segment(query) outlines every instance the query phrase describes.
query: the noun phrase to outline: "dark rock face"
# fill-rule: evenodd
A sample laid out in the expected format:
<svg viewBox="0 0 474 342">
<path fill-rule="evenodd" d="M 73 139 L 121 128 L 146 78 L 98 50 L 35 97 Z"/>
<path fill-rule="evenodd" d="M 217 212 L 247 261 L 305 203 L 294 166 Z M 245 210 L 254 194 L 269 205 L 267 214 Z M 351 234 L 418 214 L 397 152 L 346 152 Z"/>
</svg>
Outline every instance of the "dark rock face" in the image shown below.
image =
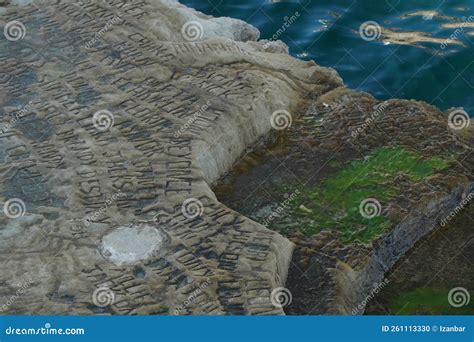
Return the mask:
<svg viewBox="0 0 474 342">
<path fill-rule="evenodd" d="M 447 222 L 444 221 L 410 250 L 406 255 L 395 264 L 386 276 L 387 286 L 373 296 L 373 300 L 368 303 L 365 314 L 388 314 L 451 315 L 470 314 L 474 313 L 474 306 L 469 301 L 458 307 L 453 307 L 449 301 L 451 290 L 455 289 L 468 291 L 474 287 L 474 270 L 472 264 L 474 257 L 474 234 L 472 230 L 472 215 L 474 204 L 471 200 Z"/>
<path fill-rule="evenodd" d="M 422 102 L 400 100 L 378 101 L 369 95 L 340 87 L 309 100 L 308 110 L 269 145 L 248 156 L 216 189 L 217 195 L 225 204 L 286 235 L 296 245 L 286 285 L 293 294 L 293 302 L 284 310 L 288 314 L 362 314 L 369 299 L 385 285 L 384 277 L 415 244 L 442 225 L 447 216 L 458 209 L 473 191 L 473 136 L 468 127 L 458 131 L 449 126 L 448 115 Z M 418 167 L 416 160 L 397 171 L 391 171 L 393 164 L 387 157 L 386 164 L 378 165 L 374 176 L 384 174 L 380 181 L 371 182 L 369 177 L 364 185 L 375 196 L 390 193 L 382 202 L 380 215 L 387 220 L 387 227 L 371 239 L 359 240 L 368 229 L 368 220 L 361 221 L 341 231 L 341 223 L 349 213 L 336 211 L 331 226 L 323 212 L 333 210 L 320 204 L 324 210 L 318 209 L 317 201 L 325 198 L 319 195 L 332 183 L 345 182 L 344 171 L 353 170 L 354 161 L 369 169 L 373 151 L 394 149 L 416 153 L 420 160 L 426 161 L 446 158 L 447 164 L 420 177 L 414 177 L 409 174 Z M 267 215 L 284 202 L 284 195 L 299 193 L 294 201 L 270 220 Z M 331 202 L 334 207 L 346 197 L 351 197 L 358 188 L 350 185 L 338 194 Z M 357 238 L 347 242 L 347 232 L 352 230 Z M 389 158 L 397 158 L 397 154 L 391 154 Z"/>
<path fill-rule="evenodd" d="M 416 212 L 395 227 L 395 228 L 378 240 L 376 242 L 372 256 L 367 265 L 356 275 L 354 280 L 351 280 L 351 288 L 346 288 L 343 290 L 347 296 L 341 296 L 342 305 L 353 312 L 362 313 L 365 305 L 360 308 L 360 303 L 366 303 L 374 288 L 383 283 L 385 276 L 407 252 L 411 250 L 420 239 L 444 225 L 443 221 L 448 213 L 454 212 L 458 208 L 462 208 L 465 198 L 474 192 L 474 183 L 470 183 L 464 187 L 454 189 L 451 194 L 437 201 L 431 202 L 423 213 Z M 347 282 L 341 281 L 347 287 Z M 466 239 L 472 238 L 467 235 Z"/>
</svg>

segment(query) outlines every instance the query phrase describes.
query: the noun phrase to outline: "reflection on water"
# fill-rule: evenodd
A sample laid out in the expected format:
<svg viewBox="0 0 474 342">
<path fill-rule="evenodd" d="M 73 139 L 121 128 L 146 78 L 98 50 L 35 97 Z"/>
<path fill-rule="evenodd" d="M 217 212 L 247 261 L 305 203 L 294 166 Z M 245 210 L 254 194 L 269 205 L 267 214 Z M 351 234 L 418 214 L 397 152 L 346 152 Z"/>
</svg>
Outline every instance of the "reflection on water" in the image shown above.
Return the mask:
<svg viewBox="0 0 474 342">
<path fill-rule="evenodd" d="M 380 99 L 401 98 L 422 100 L 446 110 L 452 107 L 462 107 L 474 117 L 474 65 L 473 61 L 474 51 L 474 13 L 471 0 L 413 0 L 409 1 L 389 0 L 382 1 L 364 0 L 351 1 L 343 0 L 307 0 L 293 1 L 249 0 L 212 2 L 197 0 L 180 0 L 185 4 L 211 15 L 235 17 L 247 21 L 260 29 L 263 39 L 271 39 L 282 26 L 287 18 L 298 12 L 301 16 L 277 37 L 288 45 L 292 54 L 303 59 L 312 59 L 321 65 L 335 68 L 350 88 L 369 92 Z M 376 22 L 379 28 L 374 39 L 362 39 L 360 29 L 365 22 Z"/>
<path fill-rule="evenodd" d="M 449 45 L 454 45 L 465 46 L 462 42 L 455 38 L 451 39 L 444 39 L 432 37 L 429 33 L 423 32 L 396 32 L 386 28 L 382 28 L 382 40 L 386 43 L 391 43 L 405 45 L 413 45 L 417 47 L 424 48 L 424 46 L 417 43 L 431 43 Z"/>
</svg>

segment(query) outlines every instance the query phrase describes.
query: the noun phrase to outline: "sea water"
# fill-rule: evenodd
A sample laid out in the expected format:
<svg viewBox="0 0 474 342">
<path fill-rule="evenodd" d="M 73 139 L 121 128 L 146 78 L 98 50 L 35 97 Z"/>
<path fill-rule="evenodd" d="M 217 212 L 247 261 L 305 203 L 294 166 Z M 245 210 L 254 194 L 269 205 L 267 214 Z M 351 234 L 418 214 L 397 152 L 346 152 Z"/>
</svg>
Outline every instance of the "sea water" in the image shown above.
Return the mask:
<svg viewBox="0 0 474 342">
<path fill-rule="evenodd" d="M 261 39 L 280 39 L 288 45 L 292 55 L 305 60 L 314 60 L 320 65 L 335 68 L 350 88 L 368 92 L 382 100 L 397 98 L 422 100 L 446 110 L 453 107 L 462 107 L 474 117 L 474 4 L 472 0 L 298 0 L 288 1 L 266 0 L 180 0 L 186 5 L 213 16 L 227 16 L 241 19 L 257 27 L 261 32 Z"/>
</svg>

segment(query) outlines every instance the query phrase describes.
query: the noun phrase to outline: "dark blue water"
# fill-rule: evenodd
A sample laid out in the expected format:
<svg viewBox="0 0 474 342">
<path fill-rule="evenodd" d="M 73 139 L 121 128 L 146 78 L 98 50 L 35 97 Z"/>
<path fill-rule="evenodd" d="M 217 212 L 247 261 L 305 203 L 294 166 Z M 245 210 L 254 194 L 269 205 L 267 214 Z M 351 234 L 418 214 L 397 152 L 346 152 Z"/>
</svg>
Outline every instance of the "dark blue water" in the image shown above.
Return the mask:
<svg viewBox="0 0 474 342">
<path fill-rule="evenodd" d="M 228 16 L 245 20 L 261 30 L 261 38 L 270 39 L 296 11 L 300 15 L 279 38 L 289 46 L 291 54 L 303 59 L 313 59 L 320 65 L 335 68 L 350 88 L 369 92 L 380 99 L 401 98 L 422 100 L 446 110 L 451 107 L 463 107 L 470 115 L 474 116 L 474 27 L 468 27 L 474 23 L 474 0 L 302 0 L 298 1 L 242 0 L 238 1 L 216 0 L 180 0 L 187 5 L 212 16 Z M 435 42 L 411 42 L 403 37 L 405 44 L 389 40 L 386 29 L 395 32 L 417 32 L 424 35 L 427 40 L 433 38 L 442 40 Z M 358 29 L 366 21 L 375 21 L 384 29 L 378 39 L 369 41 L 362 39 Z M 436 15 L 427 14 L 413 15 L 417 11 L 438 11 Z M 445 40 L 451 37 L 456 39 L 454 45 Z M 448 27 L 455 23 L 457 27 Z"/>
</svg>

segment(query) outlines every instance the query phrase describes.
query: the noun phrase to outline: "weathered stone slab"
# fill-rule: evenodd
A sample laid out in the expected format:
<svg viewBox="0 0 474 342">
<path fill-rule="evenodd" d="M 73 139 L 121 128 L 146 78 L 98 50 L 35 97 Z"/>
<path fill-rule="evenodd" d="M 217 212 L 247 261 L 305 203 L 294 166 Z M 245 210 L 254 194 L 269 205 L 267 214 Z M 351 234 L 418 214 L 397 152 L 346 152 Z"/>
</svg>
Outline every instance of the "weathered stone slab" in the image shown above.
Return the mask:
<svg viewBox="0 0 474 342">
<path fill-rule="evenodd" d="M 245 150 L 272 129 L 271 116 L 276 111 L 294 112 L 301 99 L 310 91 L 317 96 L 342 84 L 334 71 L 292 58 L 285 53 L 266 53 L 257 39 L 258 31 L 244 22 L 227 18 L 210 18 L 172 1 L 158 0 L 56 1 L 28 1 L 26 5 L 2 8 L 0 27 L 4 33 L 0 38 L 0 106 L 1 126 L 0 145 L 1 195 L 5 211 L 0 217 L 0 304 L 3 312 L 10 314 L 282 314 L 282 309 L 271 304 L 270 291 L 284 283 L 293 245 L 280 235 L 228 209 L 217 201 L 209 186 L 227 171 Z M 18 286 L 27 288 L 18 296 Z"/>
</svg>

